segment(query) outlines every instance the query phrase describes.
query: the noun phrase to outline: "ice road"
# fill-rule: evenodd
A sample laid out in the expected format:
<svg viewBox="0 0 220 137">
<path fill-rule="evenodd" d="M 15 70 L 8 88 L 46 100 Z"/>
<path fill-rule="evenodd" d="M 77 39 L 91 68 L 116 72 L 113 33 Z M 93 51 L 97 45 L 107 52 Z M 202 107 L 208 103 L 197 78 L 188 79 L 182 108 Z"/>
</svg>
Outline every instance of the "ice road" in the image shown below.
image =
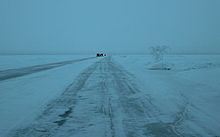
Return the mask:
<svg viewBox="0 0 220 137">
<path fill-rule="evenodd" d="M 0 71 L 0 81 L 1 81 L 14 78 L 19 77 L 30 74 L 46 70 L 54 68 L 63 66 L 69 64 L 70 64 L 81 61 L 91 59 L 95 57 L 90 57 L 88 58 L 79 59 L 75 60 L 65 61 L 53 63 L 45 64 L 41 65 L 37 65 L 29 67 L 22 68 L 16 69 L 10 69 L 2 71 Z"/>
<path fill-rule="evenodd" d="M 75 80 L 70 83 L 62 94 L 48 103 L 42 113 L 31 122 L 29 124 L 22 126 L 22 125 L 14 127 L 7 135 L 7 137 L 198 137 L 202 136 L 207 137 L 213 137 L 218 136 L 220 132 L 215 129 L 219 128 L 218 122 L 219 118 L 215 118 L 203 110 L 186 95 L 180 92 L 157 95 L 157 100 L 154 95 L 155 94 L 143 90 L 136 80 L 136 77 L 126 69 L 112 57 L 107 57 L 101 58 L 87 67 L 76 76 Z M 206 118 L 201 122 L 194 118 L 196 114 L 200 115 L 199 118 Z M 205 121 L 212 122 L 211 126 L 205 125 Z M 170 100 L 162 98 L 168 94 L 173 94 L 168 96 Z M 171 107 L 164 111 L 169 104 Z M 161 106 L 164 100 L 165 105 Z M 170 99 L 175 96 L 174 100 Z M 160 103 L 156 102 L 161 99 Z M 182 86 L 186 87 L 187 85 Z"/>
</svg>

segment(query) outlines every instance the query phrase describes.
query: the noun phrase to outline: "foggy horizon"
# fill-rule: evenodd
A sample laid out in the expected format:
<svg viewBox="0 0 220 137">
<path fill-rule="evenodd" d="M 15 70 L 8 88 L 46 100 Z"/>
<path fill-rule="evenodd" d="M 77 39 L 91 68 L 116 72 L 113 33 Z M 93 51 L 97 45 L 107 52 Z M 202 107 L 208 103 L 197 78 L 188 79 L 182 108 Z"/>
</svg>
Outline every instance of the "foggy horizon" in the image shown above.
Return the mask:
<svg viewBox="0 0 220 137">
<path fill-rule="evenodd" d="M 89 54 L 93 54 L 97 52 L 104 52 L 112 54 L 143 54 L 148 53 L 149 47 L 161 45 L 169 46 L 171 50 L 171 54 L 220 54 L 220 7 L 220 0 L 214 0 L 210 1 L 206 0 L 185 0 L 187 1 L 173 0 L 164 1 L 162 0 L 140 0 L 136 1 L 128 0 L 121 0 L 103 1 L 99 0 L 89 1 L 85 0 L 81 1 L 73 1 L 69 0 L 63 1 L 41 0 L 37 1 L 29 0 L 1 0 L 0 3 L 0 54 Z"/>
</svg>

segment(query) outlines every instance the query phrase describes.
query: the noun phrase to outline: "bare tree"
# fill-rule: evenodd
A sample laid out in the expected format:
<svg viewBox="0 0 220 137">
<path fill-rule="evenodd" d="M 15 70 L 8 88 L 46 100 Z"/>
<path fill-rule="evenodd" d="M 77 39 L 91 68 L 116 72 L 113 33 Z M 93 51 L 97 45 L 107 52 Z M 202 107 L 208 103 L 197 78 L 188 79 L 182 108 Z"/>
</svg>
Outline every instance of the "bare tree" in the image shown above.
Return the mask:
<svg viewBox="0 0 220 137">
<path fill-rule="evenodd" d="M 150 47 L 150 51 L 152 52 L 150 52 L 153 57 L 155 61 L 155 62 L 159 62 L 163 60 L 164 54 L 166 54 L 168 51 L 169 47 L 164 45 L 160 46 Z"/>
</svg>

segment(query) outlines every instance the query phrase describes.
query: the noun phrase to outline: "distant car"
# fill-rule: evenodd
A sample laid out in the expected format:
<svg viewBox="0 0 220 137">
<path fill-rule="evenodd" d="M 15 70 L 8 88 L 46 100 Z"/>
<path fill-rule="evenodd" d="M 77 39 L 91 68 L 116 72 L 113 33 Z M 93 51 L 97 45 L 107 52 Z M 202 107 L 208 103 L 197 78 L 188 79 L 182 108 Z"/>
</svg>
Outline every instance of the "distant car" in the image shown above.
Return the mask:
<svg viewBox="0 0 220 137">
<path fill-rule="evenodd" d="M 96 57 L 102 57 L 107 55 L 102 53 L 98 53 L 97 52 Z"/>
</svg>

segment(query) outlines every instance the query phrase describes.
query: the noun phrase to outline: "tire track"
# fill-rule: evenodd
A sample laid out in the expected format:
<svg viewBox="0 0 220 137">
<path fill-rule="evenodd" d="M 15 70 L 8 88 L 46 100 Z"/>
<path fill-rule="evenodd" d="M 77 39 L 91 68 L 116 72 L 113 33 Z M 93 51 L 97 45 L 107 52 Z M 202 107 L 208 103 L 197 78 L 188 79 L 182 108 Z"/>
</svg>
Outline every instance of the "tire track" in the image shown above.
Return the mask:
<svg viewBox="0 0 220 137">
<path fill-rule="evenodd" d="M 158 121 L 157 116 L 159 112 L 157 111 L 155 107 L 152 103 L 150 97 L 144 98 L 145 99 L 135 97 L 135 95 L 141 93 L 141 92 L 135 84 L 131 80 L 134 79 L 130 77 L 130 74 L 126 73 L 126 71 L 122 69 L 122 67 L 117 65 L 112 59 L 109 59 L 109 66 L 112 71 L 112 75 L 115 82 L 115 86 L 116 94 L 118 94 L 119 100 L 119 102 L 122 108 L 122 110 L 125 116 L 123 118 L 123 123 L 122 123 L 124 128 L 125 134 L 128 137 L 137 137 L 147 136 L 145 135 L 146 129 L 145 124 L 149 122 L 150 121 Z"/>
<path fill-rule="evenodd" d="M 103 98 L 101 106 L 101 111 L 105 117 L 105 121 L 109 124 L 106 125 L 105 133 L 105 137 L 115 137 L 115 127 L 113 119 L 114 115 L 113 116 L 114 111 L 113 113 L 112 100 L 111 93 L 108 88 L 109 78 L 109 73 L 108 75 L 109 69 L 107 65 L 106 61 L 102 63 L 99 69 L 100 69 L 100 73 L 102 76 L 103 77 L 101 83 L 101 89 Z"/>
<path fill-rule="evenodd" d="M 79 137 L 77 136 L 89 137 L 94 132 L 94 136 L 99 137 L 115 137 L 114 111 L 112 104 L 112 100 L 110 91 L 108 89 L 109 80 L 108 77 L 108 67 L 104 59 L 100 60 L 86 69 L 78 75 L 74 82 L 69 85 L 60 97 L 52 101 L 47 106 L 46 110 L 31 124 L 26 127 L 15 129 L 7 136 L 12 137 L 47 137 L 74 136 Z M 99 129 L 105 126 L 104 130 Z M 95 118 L 99 117 L 98 122 Z"/>
<path fill-rule="evenodd" d="M 88 79 L 96 69 L 97 65 L 100 62 L 96 62 L 96 63 L 92 65 L 79 74 L 77 78 L 74 82 L 70 84 L 59 98 L 52 101 L 48 104 L 46 109 L 32 124 L 27 127 L 20 128 L 11 132 L 8 136 L 11 137 L 47 137 L 55 135 L 59 130 L 68 120 L 68 119 L 72 117 L 70 116 L 73 112 L 77 102 L 77 95 L 79 91 L 83 88 Z"/>
<path fill-rule="evenodd" d="M 73 83 L 69 85 L 60 97 L 54 100 L 48 105 L 46 109 L 32 124 L 27 127 L 21 128 L 16 130 L 8 136 L 12 137 L 58 137 L 62 136 L 69 137 L 131 137 L 192 137 L 191 135 L 185 134 L 179 131 L 180 128 L 187 116 L 188 105 L 186 100 L 181 108 L 180 106 L 180 111 L 175 114 L 173 121 L 163 121 L 160 116 L 160 112 L 153 103 L 152 98 L 141 91 L 135 83 L 135 81 L 131 74 L 124 69 L 110 57 L 106 57 L 95 63 L 80 73 Z"/>
<path fill-rule="evenodd" d="M 119 97 L 120 103 L 124 112 L 125 116 L 124 118 L 123 116 L 123 121 L 124 131 L 126 132 L 126 136 L 129 137 L 144 137 L 148 136 L 157 137 L 192 137 L 191 135 L 185 134 L 182 133 L 178 131 L 178 126 L 179 126 L 183 123 L 185 118 L 187 114 L 187 104 L 183 106 L 177 114 L 176 113 L 176 118 L 171 122 L 163 122 L 163 121 L 160 117 L 160 112 L 154 104 L 153 104 L 150 96 L 144 97 L 146 98 L 136 97 L 136 94 L 143 92 L 139 90 L 138 86 L 133 83 L 133 78 L 130 78 L 130 74 L 114 61 L 112 60 L 113 61 L 109 61 L 109 65 L 111 68 L 113 76 L 115 83 L 115 88 L 117 93 Z"/>
</svg>

